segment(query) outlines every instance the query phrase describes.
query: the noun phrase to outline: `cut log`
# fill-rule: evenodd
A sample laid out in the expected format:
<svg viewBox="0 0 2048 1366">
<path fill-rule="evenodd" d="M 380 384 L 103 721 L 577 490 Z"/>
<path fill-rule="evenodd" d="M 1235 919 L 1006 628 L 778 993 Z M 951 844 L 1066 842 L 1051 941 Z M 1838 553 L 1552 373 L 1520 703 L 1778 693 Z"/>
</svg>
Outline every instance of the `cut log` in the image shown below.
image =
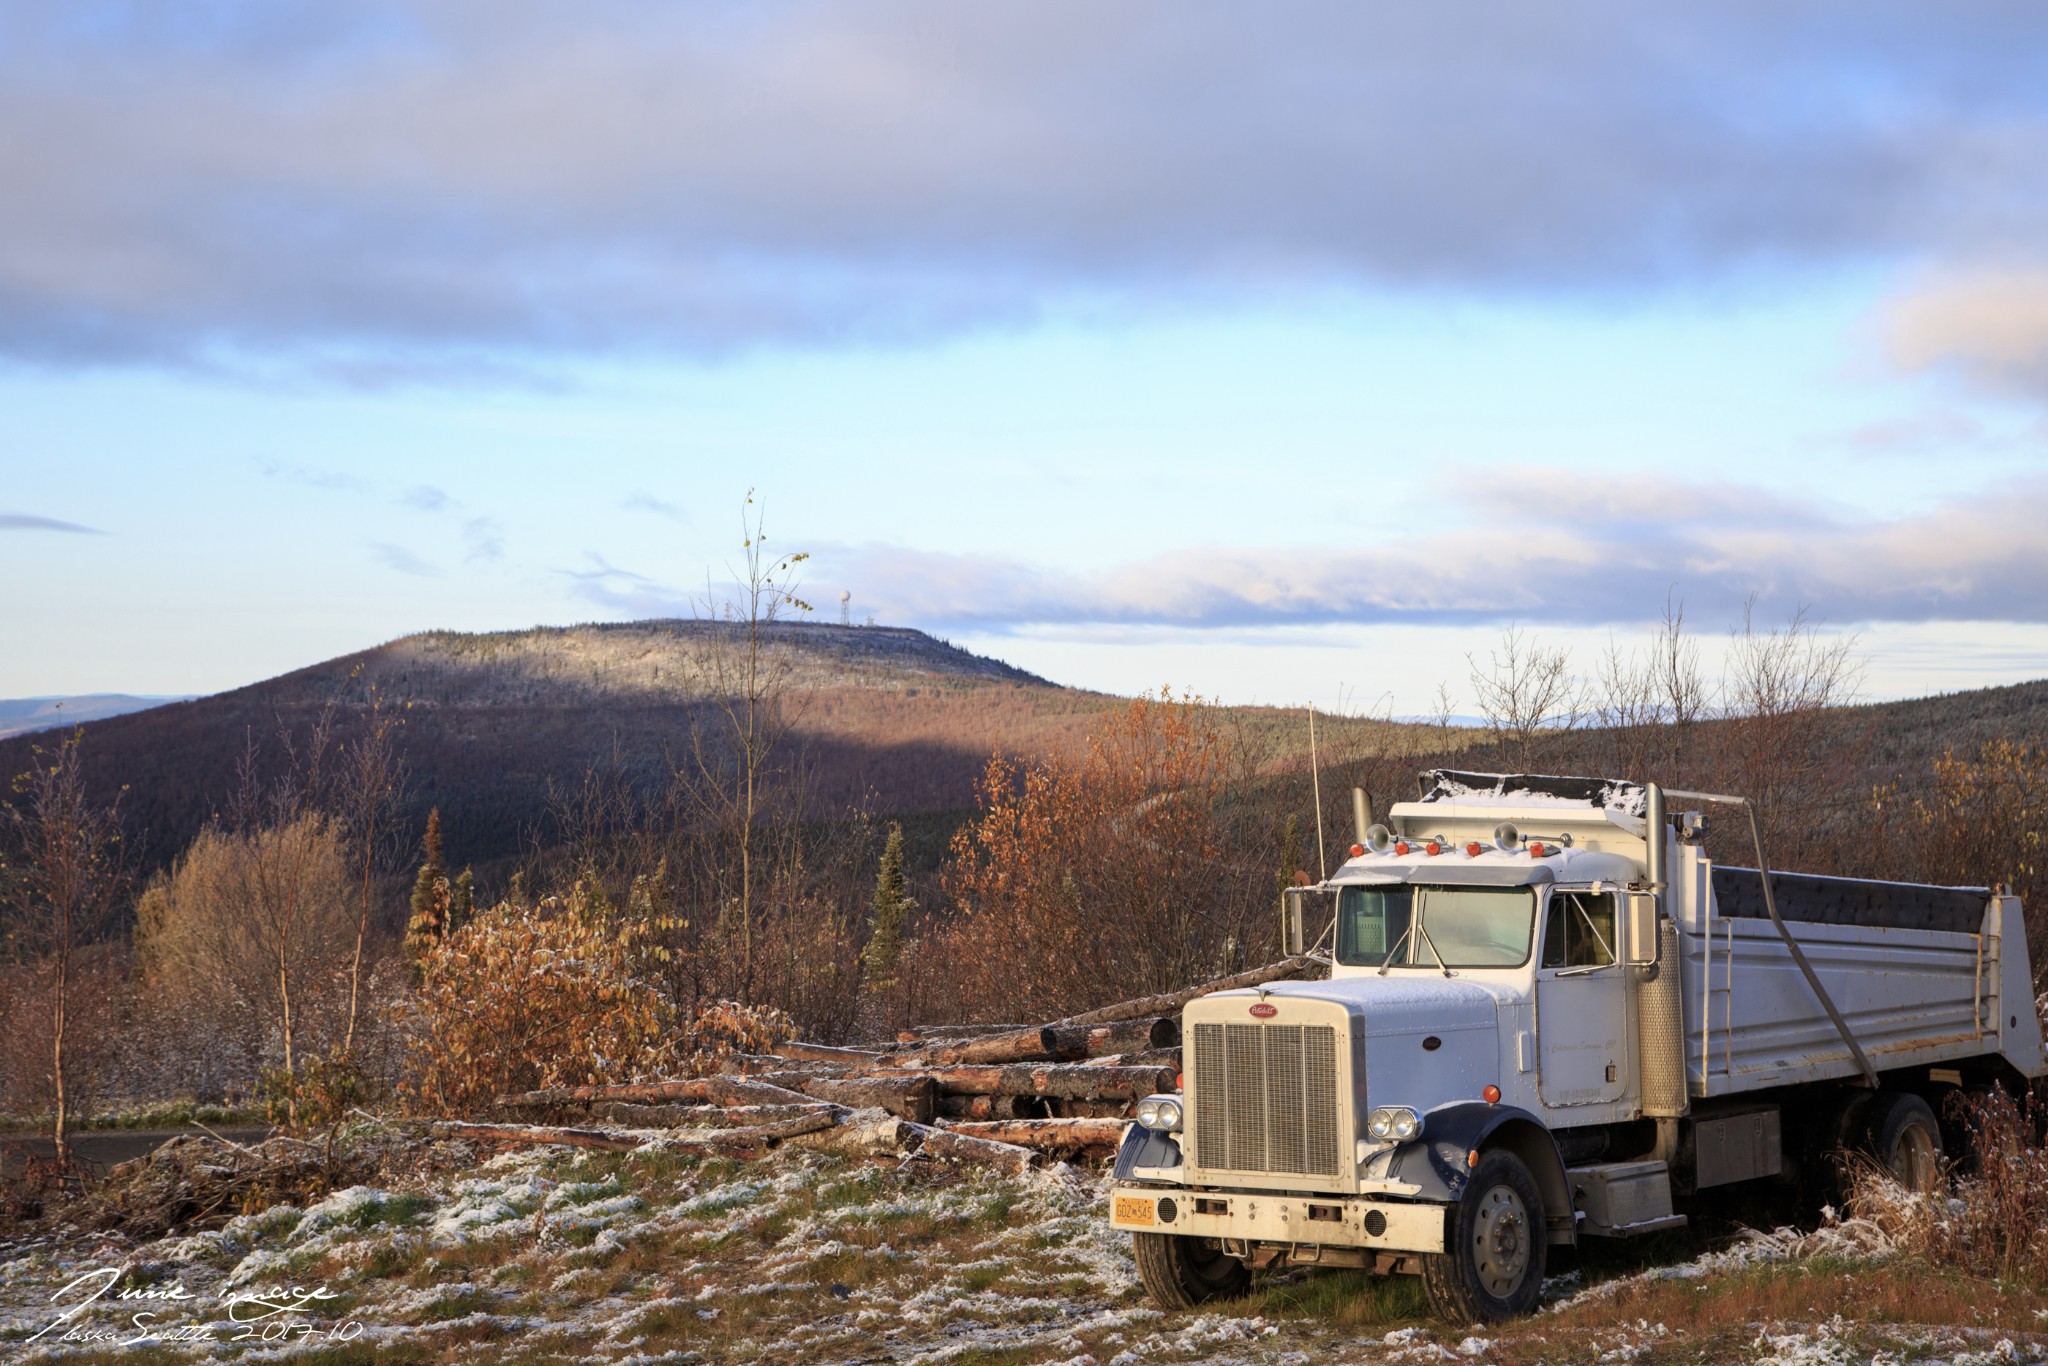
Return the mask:
<svg viewBox="0 0 2048 1366">
<path fill-rule="evenodd" d="M 922 1141 L 920 1127 L 893 1117 L 871 1121 L 843 1123 L 833 1128 L 794 1137 L 787 1141 L 793 1146 L 855 1158 L 896 1157 L 916 1149 Z"/>
<path fill-rule="evenodd" d="M 644 1137 L 593 1129 L 537 1126 L 476 1124 L 457 1121 L 437 1121 L 428 1125 L 428 1133 L 437 1138 L 472 1139 L 505 1143 L 572 1146 L 614 1151 L 630 1151 L 643 1146 L 648 1140 Z"/>
<path fill-rule="evenodd" d="M 900 1118 L 919 1123 L 928 1123 L 934 1118 L 937 1086 L 930 1076 L 884 1078 L 866 1077 L 820 1078 L 807 1081 L 802 1089 L 806 1095 L 851 1108 L 879 1107 Z"/>
<path fill-rule="evenodd" d="M 1174 1068 L 1049 1064 L 1045 1065 L 969 1066 L 937 1068 L 921 1073 L 912 1071 L 878 1072 L 872 1075 L 904 1077 L 926 1075 L 936 1082 L 942 1094 L 1068 1097 L 1086 1099 L 1137 1099 L 1173 1087 Z"/>
<path fill-rule="evenodd" d="M 849 1063 L 803 1062 L 775 1055 L 739 1054 L 728 1054 L 718 1060 L 718 1070 L 723 1073 L 745 1076 L 757 1076 L 780 1073 L 827 1076 L 842 1075 L 853 1069 Z"/>
<path fill-rule="evenodd" d="M 879 1058 L 875 1065 L 893 1067 L 931 1067 L 998 1064 L 1017 1062 L 1055 1060 L 1046 1032 L 1036 1025 L 1020 1030 L 979 1038 L 938 1042 Z M 1070 1061 L 1085 1056 L 1081 1051 L 1070 1054 Z"/>
<path fill-rule="evenodd" d="M 659 1141 L 666 1147 L 695 1151 L 733 1151 L 771 1146 L 781 1141 L 833 1128 L 839 1124 L 844 1112 L 821 1106 L 809 1115 L 796 1116 L 770 1123 L 734 1129 L 707 1129 L 663 1136 Z"/>
<path fill-rule="evenodd" d="M 991 1024 L 933 1024 L 914 1027 L 910 1032 L 920 1038 L 951 1038 L 978 1037 L 992 1034 L 1013 1032 L 1028 1026 L 1022 1023 L 1006 1024 L 995 1023 Z"/>
<path fill-rule="evenodd" d="M 1026 1119 L 953 1123 L 945 1127 L 951 1132 L 1046 1151 L 1076 1151 L 1093 1148 L 1114 1148 L 1121 1143 L 1127 1121 L 1113 1118 L 1074 1118 L 1070 1119 Z"/>
<path fill-rule="evenodd" d="M 1135 1019 L 1146 1016 L 1175 1015 L 1191 1000 L 1213 992 L 1255 986 L 1274 981 L 1300 976 L 1323 965 L 1319 960 L 1302 955 L 1172 993 L 1120 1002 L 1054 1022 L 1051 1027 L 1102 1024 Z"/>
<path fill-rule="evenodd" d="M 729 1127 L 742 1127 L 773 1122 L 829 1110 L 831 1106 L 817 1103 L 802 1105 L 755 1105 L 724 1107 L 681 1105 L 647 1105 L 613 1101 L 595 1103 L 591 1108 L 591 1117 L 610 1123 L 642 1128 L 687 1127 L 716 1123 Z"/>
<path fill-rule="evenodd" d="M 965 1120 L 982 1121 L 1048 1117 L 1049 1101 L 1041 1097 L 945 1094 L 938 1097 L 937 1114 L 949 1120 Z"/>
<path fill-rule="evenodd" d="M 1047 1038 L 1047 1054 L 1065 1059 L 1091 1058 L 1176 1047 L 1180 1044 L 1180 1026 L 1172 1016 L 1154 1016 L 1099 1025 L 1048 1026 L 1042 1032 Z"/>
<path fill-rule="evenodd" d="M 647 1104 L 676 1103 L 709 1103 L 723 1105 L 770 1104 L 809 1104 L 811 1099 L 800 1092 L 759 1081 L 720 1076 L 656 1082 L 546 1089 L 497 1098 L 500 1105 L 551 1106 L 609 1101 L 623 1101 Z"/>
<path fill-rule="evenodd" d="M 958 1133 L 949 1129 L 920 1126 L 923 1141 L 920 1150 L 926 1156 L 950 1160 L 975 1162 L 1013 1175 L 1019 1174 L 1042 1162 L 1041 1155 L 1028 1148 Z"/>
<path fill-rule="evenodd" d="M 802 1042 L 787 1042 L 777 1046 L 774 1051 L 782 1058 L 829 1063 L 842 1063 L 858 1066 L 873 1063 L 881 1054 L 869 1051 Z"/>
<path fill-rule="evenodd" d="M 1181 1069 L 1183 1058 L 1182 1050 L 1178 1047 L 1149 1049 L 1139 1052 L 1105 1056 L 1089 1059 L 1097 1065 L 1116 1066 L 1171 1067 L 1177 1070 Z"/>
<path fill-rule="evenodd" d="M 1033 1061 L 1069 1061 L 1179 1045 L 1179 1023 L 1169 1015 L 1148 1018 L 1097 1025 L 1036 1026 L 989 1037 L 933 1045 L 879 1059 L 877 1065 L 919 1067 L 998 1064 Z"/>
</svg>

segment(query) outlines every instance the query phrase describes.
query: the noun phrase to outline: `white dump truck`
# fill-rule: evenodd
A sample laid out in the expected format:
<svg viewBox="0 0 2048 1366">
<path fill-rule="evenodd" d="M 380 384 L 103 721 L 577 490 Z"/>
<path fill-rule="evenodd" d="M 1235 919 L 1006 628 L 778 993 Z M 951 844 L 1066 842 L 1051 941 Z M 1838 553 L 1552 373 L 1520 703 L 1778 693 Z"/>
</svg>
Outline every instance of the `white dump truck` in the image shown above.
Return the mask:
<svg viewBox="0 0 2048 1366">
<path fill-rule="evenodd" d="M 1963 1088 L 2021 1085 L 2048 1072 L 2018 900 L 1999 889 L 1938 887 L 1770 872 L 1757 836 L 1755 868 L 1713 866 L 1702 845 L 1708 812 L 1725 811 L 1756 836 L 1754 813 L 1743 799 L 1618 781 L 1442 772 L 1424 774 L 1424 794 L 1365 829 L 1336 874 L 1287 898 L 1290 948 L 1298 948 L 1313 897 L 1330 910 L 1330 978 L 1209 994 L 1185 1007 L 1181 1091 L 1145 1100 L 1118 1153 L 1110 1202 L 1113 1225 L 1132 1232 L 1140 1277 L 1156 1302 L 1178 1308 L 1243 1290 L 1251 1267 L 1317 1264 L 1421 1275 L 1437 1313 L 1462 1322 L 1502 1320 L 1536 1305 L 1549 1248 L 1676 1227 L 1698 1191 L 1815 1172 L 1842 1148 L 1862 1148 L 1922 1187 L 1939 1178 L 1944 1097 Z"/>
</svg>

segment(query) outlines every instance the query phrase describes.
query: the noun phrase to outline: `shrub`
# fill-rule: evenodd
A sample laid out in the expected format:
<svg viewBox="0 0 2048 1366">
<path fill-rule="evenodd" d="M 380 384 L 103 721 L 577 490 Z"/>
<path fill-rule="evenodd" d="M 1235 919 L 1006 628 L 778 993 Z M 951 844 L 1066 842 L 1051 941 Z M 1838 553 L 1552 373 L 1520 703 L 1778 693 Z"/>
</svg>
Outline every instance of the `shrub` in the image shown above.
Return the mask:
<svg viewBox="0 0 2048 1366">
<path fill-rule="evenodd" d="M 718 1060 L 734 1053 L 769 1053 L 780 1042 L 794 1037 L 797 1031 L 791 1016 L 770 1005 L 751 1006 L 728 1000 L 721 1000 L 701 1005 L 682 1030 L 682 1050 L 686 1069 L 694 1074 L 713 1071 Z"/>
<path fill-rule="evenodd" d="M 422 957 L 421 1020 L 402 1091 L 413 1107 L 455 1114 L 488 1105 L 497 1094 L 533 1089 L 634 1080 L 681 1071 L 685 1046 L 675 1006 L 654 975 L 666 955 L 657 937 L 671 927 L 665 921 L 622 916 L 579 884 L 566 896 L 526 907 L 502 902 L 428 948 Z"/>
<path fill-rule="evenodd" d="M 2048 1290 L 2048 1147 L 2042 1142 L 2044 1116 L 2031 1100 L 2018 1102 L 2001 1090 L 1957 1096 L 1950 1103 L 1970 1135 L 1975 1169 L 1958 1179 L 1951 1197 L 1920 1197 L 1905 1191 L 1886 1170 L 1868 1163 L 1857 1171 L 1850 1203 L 1854 1213 L 1879 1225 L 1897 1246 L 1934 1264 Z"/>
</svg>

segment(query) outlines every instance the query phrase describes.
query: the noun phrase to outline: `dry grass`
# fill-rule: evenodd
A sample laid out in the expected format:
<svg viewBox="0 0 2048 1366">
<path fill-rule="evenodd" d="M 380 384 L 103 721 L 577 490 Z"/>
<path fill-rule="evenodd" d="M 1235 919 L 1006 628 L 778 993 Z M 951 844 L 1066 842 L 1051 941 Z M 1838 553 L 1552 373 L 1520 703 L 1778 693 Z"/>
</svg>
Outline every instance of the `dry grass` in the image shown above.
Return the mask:
<svg viewBox="0 0 2048 1366">
<path fill-rule="evenodd" d="M 1951 1105 L 1971 1136 L 1972 1166 L 1955 1181 L 1953 1194 L 1944 1200 L 1917 1196 L 1905 1191 L 1885 1172 L 1870 1165 L 1858 1170 L 1851 1206 L 1853 1212 L 1879 1225 L 1899 1248 L 1934 1266 L 1959 1269 L 1980 1277 L 2048 1293 L 2048 1148 L 2042 1141 L 2048 1118 L 2030 1097 L 2019 1103 L 2000 1090 L 1955 1097 Z"/>
</svg>

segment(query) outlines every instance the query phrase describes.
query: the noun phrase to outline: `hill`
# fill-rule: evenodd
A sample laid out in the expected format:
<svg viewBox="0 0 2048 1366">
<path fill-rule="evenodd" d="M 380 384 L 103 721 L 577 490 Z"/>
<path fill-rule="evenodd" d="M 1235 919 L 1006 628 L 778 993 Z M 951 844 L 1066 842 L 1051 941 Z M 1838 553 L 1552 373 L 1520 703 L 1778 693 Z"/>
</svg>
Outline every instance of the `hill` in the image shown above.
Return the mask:
<svg viewBox="0 0 2048 1366">
<path fill-rule="evenodd" d="M 124 810 L 152 865 L 175 855 L 234 791 L 237 763 L 251 741 L 273 753 L 280 727 L 301 735 L 330 703 L 336 707 L 337 739 L 352 734 L 372 689 L 400 720 L 415 820 L 439 804 L 452 853 L 466 861 L 507 857 L 546 818 L 550 790 L 565 790 L 590 768 L 612 769 L 636 783 L 659 783 L 688 753 L 693 728 L 712 721 L 718 659 L 740 646 L 733 628 L 719 623 L 659 620 L 478 634 L 435 632 L 410 636 L 225 693 L 88 722 L 84 752 L 89 780 L 106 797 L 125 785 Z M 1080 742 L 1092 717 L 1117 699 L 1067 688 L 908 629 L 789 623 L 769 627 L 762 640 L 789 684 L 789 703 L 814 799 L 822 809 L 865 798 L 882 813 L 911 813 L 964 807 L 991 749 L 1034 755 Z M 0 774 L 29 767 L 31 739 L 0 739 Z"/>
</svg>

